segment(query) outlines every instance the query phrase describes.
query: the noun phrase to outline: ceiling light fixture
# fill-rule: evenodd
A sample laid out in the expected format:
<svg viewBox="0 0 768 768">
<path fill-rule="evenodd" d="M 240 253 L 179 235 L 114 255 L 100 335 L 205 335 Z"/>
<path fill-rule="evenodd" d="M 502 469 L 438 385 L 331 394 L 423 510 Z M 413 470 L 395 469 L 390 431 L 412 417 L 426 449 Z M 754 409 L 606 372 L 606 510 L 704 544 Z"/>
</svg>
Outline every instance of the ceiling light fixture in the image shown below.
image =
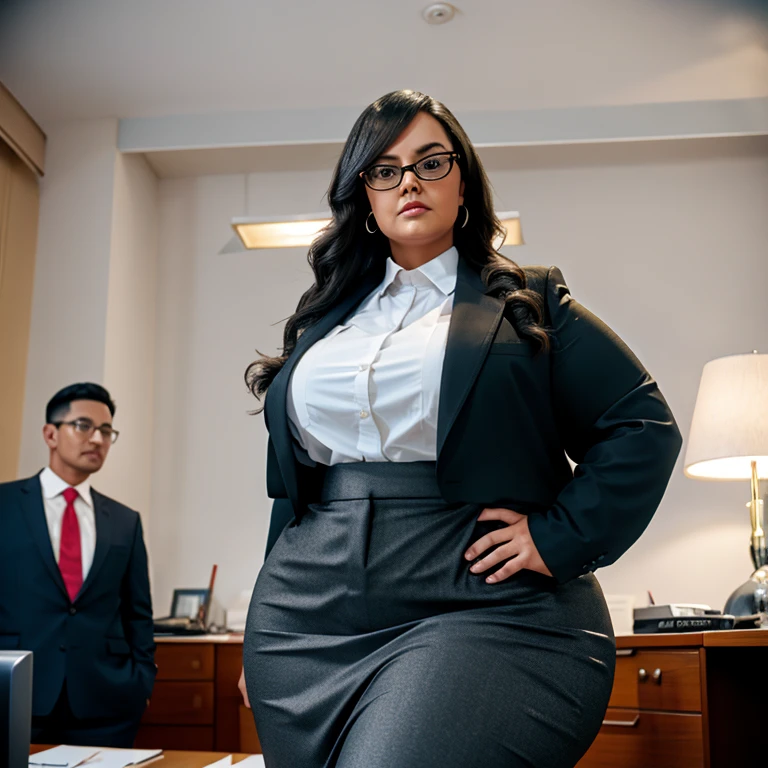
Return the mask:
<svg viewBox="0 0 768 768">
<path fill-rule="evenodd" d="M 282 217 L 237 217 L 232 219 L 231 224 L 240 241 L 229 244 L 222 252 L 242 251 L 241 243 L 247 250 L 299 247 L 308 247 L 323 228 L 329 224 L 331 220 L 326 212 Z M 506 234 L 501 242 L 497 239 L 494 245 L 497 249 L 506 245 L 516 246 L 524 244 L 519 213 L 515 211 L 505 211 L 496 213 Z"/>
<path fill-rule="evenodd" d="M 318 234 L 331 220 L 326 212 L 277 218 L 236 217 L 232 219 L 232 227 L 246 249 L 265 249 L 309 246 Z"/>
</svg>

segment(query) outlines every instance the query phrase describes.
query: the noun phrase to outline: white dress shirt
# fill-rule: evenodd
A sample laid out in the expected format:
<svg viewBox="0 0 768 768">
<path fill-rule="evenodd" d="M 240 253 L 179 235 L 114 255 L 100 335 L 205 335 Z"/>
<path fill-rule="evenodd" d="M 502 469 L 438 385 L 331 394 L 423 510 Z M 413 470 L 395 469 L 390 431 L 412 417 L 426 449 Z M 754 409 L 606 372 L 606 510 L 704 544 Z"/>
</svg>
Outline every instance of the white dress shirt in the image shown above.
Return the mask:
<svg viewBox="0 0 768 768">
<path fill-rule="evenodd" d="M 416 269 L 407 271 L 388 258 L 384 280 L 341 325 L 337 326 L 308 350 L 294 368 L 288 390 L 287 411 L 292 435 L 314 461 L 327 465 L 358 461 L 434 461 L 436 457 L 436 434 L 441 375 L 456 282 L 459 254 L 455 246 Z"/>
<path fill-rule="evenodd" d="M 48 467 L 39 475 L 48 529 L 55 558 L 59 562 L 62 523 L 66 506 L 66 502 L 62 494 L 69 485 Z M 74 506 L 80 530 L 83 579 L 85 581 L 92 565 L 96 541 L 95 515 L 89 480 L 73 487 L 79 493 L 74 502 Z"/>
</svg>

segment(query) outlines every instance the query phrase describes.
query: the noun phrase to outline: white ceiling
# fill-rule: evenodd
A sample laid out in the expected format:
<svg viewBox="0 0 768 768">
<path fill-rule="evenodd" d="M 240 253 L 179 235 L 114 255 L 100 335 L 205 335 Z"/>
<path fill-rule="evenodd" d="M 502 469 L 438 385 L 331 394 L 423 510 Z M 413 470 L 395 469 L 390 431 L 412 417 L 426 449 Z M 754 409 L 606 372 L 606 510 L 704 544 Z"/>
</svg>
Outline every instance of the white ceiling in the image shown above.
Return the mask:
<svg viewBox="0 0 768 768">
<path fill-rule="evenodd" d="M 768 3 L 761 0 L 456 0 L 456 19 L 444 26 L 428 26 L 419 15 L 427 0 L 66 0 L 5 0 L 0 9 L 0 79 L 43 126 L 54 120 L 106 117 L 131 117 L 306 108 L 361 107 L 391 89 L 407 87 L 423 90 L 446 102 L 452 110 L 509 110 L 768 97 Z"/>
</svg>

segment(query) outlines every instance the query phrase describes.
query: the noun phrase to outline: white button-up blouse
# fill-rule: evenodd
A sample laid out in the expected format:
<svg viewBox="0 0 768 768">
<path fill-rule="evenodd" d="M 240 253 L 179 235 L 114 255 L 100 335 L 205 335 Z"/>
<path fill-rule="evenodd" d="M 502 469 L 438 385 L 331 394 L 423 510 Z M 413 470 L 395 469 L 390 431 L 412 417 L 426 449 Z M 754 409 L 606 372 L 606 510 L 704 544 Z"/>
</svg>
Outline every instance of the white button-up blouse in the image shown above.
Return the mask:
<svg viewBox="0 0 768 768">
<path fill-rule="evenodd" d="M 341 325 L 337 326 L 308 350 L 294 368 L 288 390 L 287 409 L 292 435 L 314 461 L 327 465 L 358 461 L 409 461 L 436 460 L 436 434 L 441 374 L 457 276 L 458 252 L 455 246 L 416 269 L 407 271 L 388 258 L 384 280 Z"/>
</svg>

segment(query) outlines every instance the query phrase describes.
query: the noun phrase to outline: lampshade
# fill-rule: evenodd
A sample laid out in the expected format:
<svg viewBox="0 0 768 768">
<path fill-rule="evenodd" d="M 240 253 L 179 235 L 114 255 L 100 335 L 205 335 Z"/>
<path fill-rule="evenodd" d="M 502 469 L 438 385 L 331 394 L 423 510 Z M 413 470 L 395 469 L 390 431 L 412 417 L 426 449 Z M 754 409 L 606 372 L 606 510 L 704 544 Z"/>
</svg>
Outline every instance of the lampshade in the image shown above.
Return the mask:
<svg viewBox="0 0 768 768">
<path fill-rule="evenodd" d="M 685 474 L 690 478 L 721 480 L 749 480 L 751 476 L 751 462 L 756 462 L 758 477 L 768 478 L 768 354 L 753 353 L 724 357 L 711 361 L 704 366 L 697 396 L 684 463 Z"/>
<path fill-rule="evenodd" d="M 275 218 L 237 217 L 232 219 L 231 225 L 246 249 L 266 249 L 296 247 L 308 247 L 319 233 L 330 221 L 327 213 L 317 213 Z M 496 213 L 507 233 L 498 247 L 505 245 L 523 245 L 523 241 L 519 213 L 512 211 Z"/>
</svg>

